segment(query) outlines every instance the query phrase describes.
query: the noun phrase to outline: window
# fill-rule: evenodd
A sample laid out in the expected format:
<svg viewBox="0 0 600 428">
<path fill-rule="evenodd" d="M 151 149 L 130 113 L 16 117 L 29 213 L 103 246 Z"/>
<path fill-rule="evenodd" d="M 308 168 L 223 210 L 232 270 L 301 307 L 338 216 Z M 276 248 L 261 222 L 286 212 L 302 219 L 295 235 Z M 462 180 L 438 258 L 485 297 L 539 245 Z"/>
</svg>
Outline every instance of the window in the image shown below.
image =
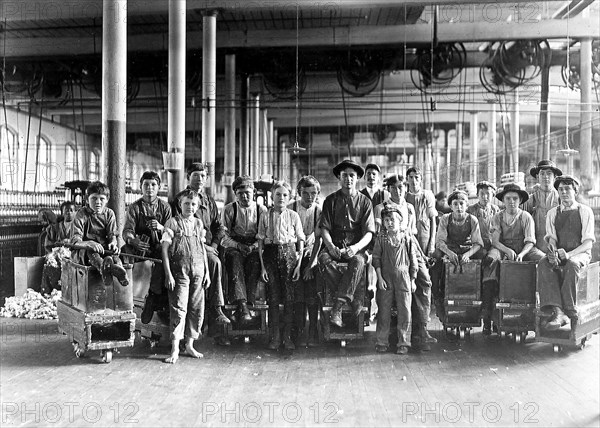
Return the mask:
<svg viewBox="0 0 600 428">
<path fill-rule="evenodd" d="M 1 126 L 0 129 L 0 186 L 4 189 L 17 190 L 20 182 L 17 172 L 18 158 L 17 160 L 18 148 L 17 134 L 5 126 Z"/>
<path fill-rule="evenodd" d="M 95 181 L 100 180 L 99 170 L 100 157 L 100 153 L 96 150 L 91 150 L 89 156 L 89 181 Z"/>
<path fill-rule="evenodd" d="M 72 143 L 68 143 L 65 147 L 65 157 L 64 170 L 65 172 L 64 177 L 65 181 L 72 181 L 78 179 L 77 156 L 75 147 Z"/>
</svg>

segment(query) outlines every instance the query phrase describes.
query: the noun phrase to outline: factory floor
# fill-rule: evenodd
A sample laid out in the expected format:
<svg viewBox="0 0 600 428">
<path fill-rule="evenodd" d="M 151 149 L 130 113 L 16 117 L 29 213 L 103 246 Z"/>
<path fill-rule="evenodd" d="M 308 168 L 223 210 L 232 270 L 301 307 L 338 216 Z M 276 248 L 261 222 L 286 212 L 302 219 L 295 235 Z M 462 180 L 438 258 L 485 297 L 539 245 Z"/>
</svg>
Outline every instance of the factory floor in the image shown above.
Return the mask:
<svg viewBox="0 0 600 428">
<path fill-rule="evenodd" d="M 599 337 L 595 334 L 585 349 L 567 348 L 555 355 L 550 344 L 534 342 L 532 332 L 524 345 L 505 339 L 484 339 L 479 328 L 475 329 L 470 340 L 464 341 L 446 338 L 437 319 L 431 322 L 430 331 L 438 340 L 431 352 L 401 356 L 393 353 L 377 354 L 374 350 L 375 334 L 373 325 L 366 329 L 364 339 L 353 341 L 341 348 L 339 342 L 327 343 L 318 348 L 274 352 L 265 349 L 265 337 L 250 341 L 235 340 L 230 348 L 217 347 L 210 338 L 198 342 L 196 348 L 206 356 L 201 361 L 182 356 L 176 365 L 162 363 L 169 348 L 153 347 L 138 337 L 133 348 L 121 348 L 110 364 L 102 364 L 99 351 L 91 351 L 83 358 L 77 358 L 67 338 L 58 332 L 58 322 L 0 318 L 0 366 L 1 426 L 70 426 L 77 427 L 120 426 L 437 426 L 600 426 Z"/>
</svg>

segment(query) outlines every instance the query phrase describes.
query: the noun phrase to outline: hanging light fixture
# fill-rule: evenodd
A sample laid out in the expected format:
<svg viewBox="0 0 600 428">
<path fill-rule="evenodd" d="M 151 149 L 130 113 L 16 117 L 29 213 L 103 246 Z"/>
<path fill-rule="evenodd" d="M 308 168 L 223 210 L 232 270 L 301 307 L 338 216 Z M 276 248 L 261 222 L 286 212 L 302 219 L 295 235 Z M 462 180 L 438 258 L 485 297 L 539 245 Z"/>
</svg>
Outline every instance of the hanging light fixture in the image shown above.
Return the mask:
<svg viewBox="0 0 600 428">
<path fill-rule="evenodd" d="M 296 41 L 295 64 L 295 133 L 293 145 L 287 149 L 295 155 L 297 155 L 302 152 L 307 150 L 299 145 L 299 129 L 300 125 L 299 114 L 299 6 L 297 3 L 296 8 Z"/>
</svg>

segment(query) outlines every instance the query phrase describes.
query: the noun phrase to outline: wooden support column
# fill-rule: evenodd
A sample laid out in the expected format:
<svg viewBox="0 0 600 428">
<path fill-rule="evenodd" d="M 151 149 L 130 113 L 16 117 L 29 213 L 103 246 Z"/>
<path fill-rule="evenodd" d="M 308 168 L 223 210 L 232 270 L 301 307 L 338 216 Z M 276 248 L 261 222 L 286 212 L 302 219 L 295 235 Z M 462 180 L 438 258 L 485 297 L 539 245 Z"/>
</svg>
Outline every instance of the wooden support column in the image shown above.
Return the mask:
<svg viewBox="0 0 600 428">
<path fill-rule="evenodd" d="M 127 0 L 103 1 L 102 38 L 102 131 L 103 179 L 109 187 L 111 193 L 108 205 L 115 213 L 119 232 L 121 234 L 125 220 L 126 122 L 127 57 Z"/>
<path fill-rule="evenodd" d="M 260 135 L 259 164 L 260 174 L 266 174 L 270 172 L 268 168 L 267 162 L 268 156 L 268 125 L 268 111 L 265 107 L 260 110 Z"/>
<path fill-rule="evenodd" d="M 549 136 L 550 132 L 550 126 L 548 106 L 549 98 L 550 65 L 542 69 L 540 104 L 540 112 L 538 136 L 539 143 L 538 147 L 539 159 L 550 159 L 550 140 Z"/>
<path fill-rule="evenodd" d="M 251 96 L 251 100 L 249 109 L 250 117 L 250 162 L 249 160 L 250 168 L 250 174 L 255 180 L 259 178 L 260 174 L 259 164 L 260 134 L 260 94 L 254 92 Z"/>
<path fill-rule="evenodd" d="M 580 130 L 580 169 L 580 178 L 585 177 L 592 182 L 593 174 L 592 168 L 593 166 L 592 141 L 592 121 L 593 117 L 592 108 L 592 39 L 581 39 L 580 72 L 581 99 Z M 597 188 L 597 185 L 593 187 Z"/>
<path fill-rule="evenodd" d="M 470 181 L 477 183 L 479 174 L 479 116 L 478 112 L 471 112 L 470 131 L 471 138 L 470 153 L 470 162 L 471 166 L 470 173 Z"/>
<path fill-rule="evenodd" d="M 167 147 L 169 152 L 175 152 L 184 154 L 179 158 L 181 164 L 169 173 L 168 182 L 169 200 L 173 200 L 176 194 L 180 192 L 185 186 L 186 175 L 184 162 L 185 156 L 185 125 L 186 103 L 185 99 L 186 67 L 186 0 L 176 0 L 169 2 L 168 79 L 168 104 Z"/>
<path fill-rule="evenodd" d="M 241 97 L 240 120 L 240 124 L 239 161 L 238 166 L 239 175 L 247 175 L 251 174 L 249 166 L 250 165 L 249 158 L 250 121 L 249 106 L 249 77 L 245 74 L 241 79 Z"/>
<path fill-rule="evenodd" d="M 227 109 L 226 113 L 224 126 L 225 130 L 224 169 L 224 184 L 227 190 L 226 203 L 234 201 L 234 195 L 231 186 L 235 178 L 236 154 L 236 107 L 235 103 L 236 97 L 236 57 L 233 53 L 225 56 L 225 76 L 226 80 L 225 85 L 226 86 L 225 93 Z"/>
<path fill-rule="evenodd" d="M 275 145 L 274 142 L 275 140 L 274 121 L 273 119 L 268 119 L 267 124 L 267 129 L 268 131 L 267 140 L 266 163 L 267 171 L 274 176 L 276 176 L 274 157 L 274 149 Z"/>
<path fill-rule="evenodd" d="M 208 166 L 208 179 L 205 186 L 208 194 L 214 194 L 215 178 L 215 134 L 216 112 L 216 32 L 217 28 L 216 21 L 217 12 L 213 10 L 203 11 L 202 67 L 202 96 L 203 100 L 202 107 L 202 161 Z"/>
<path fill-rule="evenodd" d="M 497 134 L 496 130 L 497 124 L 496 103 L 492 103 L 492 110 L 490 114 L 490 119 L 488 129 L 489 138 L 488 157 L 488 180 L 492 182 L 492 183 L 496 183 L 497 177 Z"/>
</svg>

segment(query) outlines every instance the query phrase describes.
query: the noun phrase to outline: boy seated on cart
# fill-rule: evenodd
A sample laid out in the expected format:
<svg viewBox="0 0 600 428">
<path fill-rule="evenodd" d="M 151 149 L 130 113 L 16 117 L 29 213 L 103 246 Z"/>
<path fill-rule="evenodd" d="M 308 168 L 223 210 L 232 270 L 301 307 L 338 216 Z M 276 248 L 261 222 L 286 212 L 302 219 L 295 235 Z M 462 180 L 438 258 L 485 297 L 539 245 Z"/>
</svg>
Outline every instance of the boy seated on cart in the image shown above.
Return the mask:
<svg viewBox="0 0 600 428">
<path fill-rule="evenodd" d="M 178 194 L 180 209 L 180 213 L 166 222 L 161 241 L 163 266 L 165 274 L 165 285 L 168 291 L 169 299 L 172 349 L 169 357 L 165 359 L 165 363 L 176 363 L 179 357 L 179 343 L 185 337 L 185 351 L 188 356 L 201 359 L 204 355 L 194 350 L 194 341 L 199 338 L 203 322 L 205 305 L 205 289 L 209 287 L 210 281 L 207 256 L 204 244 L 205 232 L 202 220 L 194 216 L 199 206 L 199 197 L 197 192 L 191 189 L 186 189 Z"/>
<path fill-rule="evenodd" d="M 499 261 L 503 259 L 520 262 L 525 261 L 538 261 L 545 255 L 535 247 L 535 229 L 533 217 L 527 212 L 518 207 L 529 199 L 529 194 L 518 185 L 512 183 L 504 186 L 502 190 L 496 194 L 496 198 L 504 203 L 505 209 L 494 215 L 491 225 L 492 241 L 493 248 L 488 252 L 482 273 L 483 280 L 482 287 L 482 312 L 484 325 L 483 332 L 485 336 L 491 334 L 491 322 L 493 310 L 498 297 Z"/>
<path fill-rule="evenodd" d="M 577 284 L 586 266 L 590 263 L 592 246 L 595 241 L 594 230 L 594 215 L 591 208 L 578 202 L 575 198 L 579 192 L 580 182 L 577 178 L 569 175 L 556 177 L 553 187 L 559 191 L 560 205 L 551 209 L 548 213 L 546 220 L 546 234 L 545 239 L 548 245 L 548 253 L 539 263 L 537 268 L 538 288 L 541 309 L 551 314 L 543 321 L 543 328 L 552 331 L 566 325 L 570 318 L 571 326 L 576 324 L 578 320 L 578 310 L 575 299 L 577 291 Z"/>
<path fill-rule="evenodd" d="M 123 238 L 126 244 L 123 248 L 123 253 L 130 253 L 157 259 L 161 258 L 161 239 L 165 223 L 173 216 L 170 205 L 158 197 L 158 192 L 161 182 L 160 176 L 154 171 L 145 171 L 140 178 L 140 185 L 142 192 L 142 196 L 128 207 L 123 232 Z M 141 315 L 142 323 L 147 324 L 151 321 L 155 310 L 163 310 L 167 305 L 167 294 L 164 288 L 164 269 L 160 263 L 155 262 L 152 267 L 149 288 Z"/>
<path fill-rule="evenodd" d="M 440 220 L 436 235 L 436 250 L 433 257 L 438 260 L 431 270 L 435 293 L 435 303 L 440 315 L 443 304 L 445 286 L 443 282 L 443 258 L 447 259 L 453 264 L 457 266 L 468 262 L 472 259 L 482 259 L 485 254 L 484 245 L 481 235 L 478 218 L 467 212 L 468 204 L 468 196 L 466 192 L 458 190 L 449 195 L 448 200 L 452 213 L 444 214 Z"/>
<path fill-rule="evenodd" d="M 71 241 L 73 221 L 77 210 L 74 203 L 70 201 L 64 201 L 60 206 L 62 218 L 47 227 L 45 239 L 46 259 L 42 273 L 42 293 L 49 293 L 54 289 L 60 289 L 59 281 L 61 276 L 61 258 L 69 252 L 59 247 L 63 245 L 70 245 Z"/>
<path fill-rule="evenodd" d="M 74 253 L 73 258 L 76 262 L 93 266 L 101 273 L 104 285 L 109 286 L 113 281 L 113 275 L 124 287 L 129 284 L 126 272 L 118 255 L 120 251 L 118 241 L 118 231 L 115 213 L 107 205 L 110 198 L 110 190 L 106 184 L 97 181 L 89 184 L 86 190 L 86 205 L 77 212 L 73 221 L 72 242 L 73 249 L 82 250 Z M 105 255 L 106 251 L 110 254 Z"/>
<path fill-rule="evenodd" d="M 258 244 L 256 236 L 260 219 L 267 211 L 264 205 L 257 204 L 254 200 L 255 189 L 253 179 L 247 175 L 237 177 L 232 184 L 232 188 L 237 200 L 225 206 L 222 213 L 222 223 L 225 229 L 225 233 L 221 241 L 221 245 L 224 249 L 224 267 L 229 277 L 228 282 L 224 287 L 228 292 L 230 301 L 238 305 L 242 322 L 249 322 L 253 320 L 247 304 L 253 305 L 260 275 L 260 262 L 258 254 Z"/>
</svg>

